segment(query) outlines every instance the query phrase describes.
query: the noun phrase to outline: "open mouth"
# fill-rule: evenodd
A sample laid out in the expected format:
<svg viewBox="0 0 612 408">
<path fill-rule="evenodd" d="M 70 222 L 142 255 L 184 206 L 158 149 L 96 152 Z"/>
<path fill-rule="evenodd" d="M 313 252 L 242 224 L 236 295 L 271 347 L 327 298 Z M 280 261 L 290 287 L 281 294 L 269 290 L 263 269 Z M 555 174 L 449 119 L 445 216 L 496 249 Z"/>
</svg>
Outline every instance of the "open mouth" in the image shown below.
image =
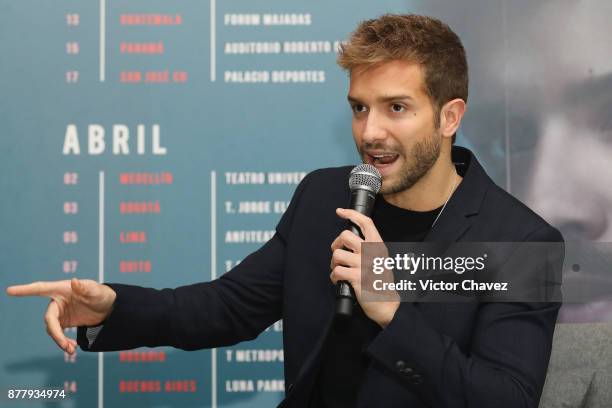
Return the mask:
<svg viewBox="0 0 612 408">
<path fill-rule="evenodd" d="M 377 168 L 381 168 L 386 167 L 391 165 L 399 158 L 399 154 L 394 153 L 365 153 L 366 162 L 377 167 Z"/>
</svg>

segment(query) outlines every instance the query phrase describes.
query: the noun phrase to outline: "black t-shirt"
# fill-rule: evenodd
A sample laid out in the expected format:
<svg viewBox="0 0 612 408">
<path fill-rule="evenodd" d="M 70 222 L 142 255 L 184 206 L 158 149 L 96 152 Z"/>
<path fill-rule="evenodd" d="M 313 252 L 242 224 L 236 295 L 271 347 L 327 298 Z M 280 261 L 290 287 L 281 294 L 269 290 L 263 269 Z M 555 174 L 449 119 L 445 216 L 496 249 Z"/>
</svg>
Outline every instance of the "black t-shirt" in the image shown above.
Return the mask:
<svg viewBox="0 0 612 408">
<path fill-rule="evenodd" d="M 357 304 L 350 320 L 335 320 L 323 348 L 320 370 L 314 387 L 310 404 L 311 408 L 337 408 L 354 407 L 362 380 L 369 363 L 369 359 L 364 352 L 370 342 L 381 329 L 379 325 L 368 318 Z M 421 242 L 429 231 L 442 207 L 431 211 L 419 212 L 404 209 L 391 205 L 379 196 L 376 201 L 372 214 L 372 218 L 383 240 L 387 242 Z"/>
</svg>

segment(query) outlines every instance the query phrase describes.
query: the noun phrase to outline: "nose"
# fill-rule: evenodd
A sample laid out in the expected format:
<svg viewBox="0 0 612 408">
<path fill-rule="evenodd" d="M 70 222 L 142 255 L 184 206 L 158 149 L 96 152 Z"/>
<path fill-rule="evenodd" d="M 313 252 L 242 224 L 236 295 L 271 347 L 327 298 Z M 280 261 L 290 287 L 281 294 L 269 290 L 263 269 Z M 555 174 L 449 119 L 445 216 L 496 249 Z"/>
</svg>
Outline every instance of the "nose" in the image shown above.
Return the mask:
<svg viewBox="0 0 612 408">
<path fill-rule="evenodd" d="M 609 182 L 607 174 L 598 164 L 605 162 L 608 168 L 608 157 L 599 159 L 604 153 L 596 138 L 584 134 L 585 130 L 576 129 L 564 119 L 556 118 L 545 124 L 536 152 L 532 180 L 528 195 L 528 204 L 563 233 L 567 240 L 599 240 L 607 232 L 609 222 L 604 206 L 603 197 L 598 194 Z M 589 166 L 584 165 L 588 159 Z"/>
<path fill-rule="evenodd" d="M 377 110 L 372 109 L 368 114 L 363 123 L 362 136 L 362 141 L 365 143 L 371 144 L 385 139 L 387 134 L 385 127 L 384 117 L 375 111 Z"/>
</svg>

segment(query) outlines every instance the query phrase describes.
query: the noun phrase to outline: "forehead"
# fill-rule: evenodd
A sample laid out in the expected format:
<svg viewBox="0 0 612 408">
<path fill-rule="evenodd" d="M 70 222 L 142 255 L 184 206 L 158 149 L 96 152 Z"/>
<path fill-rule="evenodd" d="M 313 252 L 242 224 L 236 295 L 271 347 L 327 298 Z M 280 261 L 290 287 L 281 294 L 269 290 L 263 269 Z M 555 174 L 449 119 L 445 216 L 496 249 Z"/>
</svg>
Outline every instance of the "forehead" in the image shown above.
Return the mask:
<svg viewBox="0 0 612 408">
<path fill-rule="evenodd" d="M 509 40 L 509 52 L 513 68 L 510 72 L 510 81 L 522 82 L 526 76 L 540 76 L 546 79 L 544 83 L 554 86 L 590 77 L 605 75 L 612 72 L 612 58 L 610 58 L 610 47 L 612 35 L 612 26 L 610 22 L 612 15 L 612 3 L 608 0 L 587 0 L 583 1 L 545 2 L 537 5 L 527 18 L 513 20 Z"/>
<path fill-rule="evenodd" d="M 402 94 L 409 95 L 416 99 L 427 97 L 425 90 L 424 71 L 422 65 L 401 60 L 395 60 L 371 67 L 357 67 L 352 70 L 350 78 L 349 96 L 362 100 L 384 96 Z"/>
</svg>

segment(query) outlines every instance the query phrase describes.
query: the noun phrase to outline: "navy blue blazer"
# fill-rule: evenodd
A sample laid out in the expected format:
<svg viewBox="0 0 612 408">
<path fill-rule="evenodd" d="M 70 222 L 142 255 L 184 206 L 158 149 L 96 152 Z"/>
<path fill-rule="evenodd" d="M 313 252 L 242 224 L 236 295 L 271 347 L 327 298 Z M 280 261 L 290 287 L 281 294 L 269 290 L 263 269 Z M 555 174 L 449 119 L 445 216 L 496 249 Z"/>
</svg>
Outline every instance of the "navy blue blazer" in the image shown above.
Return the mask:
<svg viewBox="0 0 612 408">
<path fill-rule="evenodd" d="M 117 293 L 114 308 L 93 344 L 89 348 L 84 326 L 78 329 L 78 344 L 85 351 L 122 350 L 145 346 L 171 346 L 186 350 L 225 346 L 252 339 L 277 320 L 283 319 L 284 368 L 286 392 L 282 407 L 306 407 L 314 384 L 323 344 L 334 314 L 335 287 L 329 279 L 330 245 L 347 224 L 335 214 L 336 207 L 346 207 L 350 194 L 347 183 L 350 167 L 317 170 L 306 176 L 297 188 L 289 206 L 278 224 L 273 238 L 231 270 L 214 281 L 161 290 L 121 284 L 109 284 Z M 559 303 L 466 303 L 402 303 L 391 323 L 370 342 L 365 351 L 371 358 L 357 398 L 357 407 L 467 407 L 471 408 L 512 407 L 537 407 L 546 373 Z M 463 180 L 425 241 L 453 241 L 516 242 L 528 241 L 561 242 L 562 235 L 532 211 L 492 182 L 469 149 L 453 147 L 452 157 Z"/>
</svg>

